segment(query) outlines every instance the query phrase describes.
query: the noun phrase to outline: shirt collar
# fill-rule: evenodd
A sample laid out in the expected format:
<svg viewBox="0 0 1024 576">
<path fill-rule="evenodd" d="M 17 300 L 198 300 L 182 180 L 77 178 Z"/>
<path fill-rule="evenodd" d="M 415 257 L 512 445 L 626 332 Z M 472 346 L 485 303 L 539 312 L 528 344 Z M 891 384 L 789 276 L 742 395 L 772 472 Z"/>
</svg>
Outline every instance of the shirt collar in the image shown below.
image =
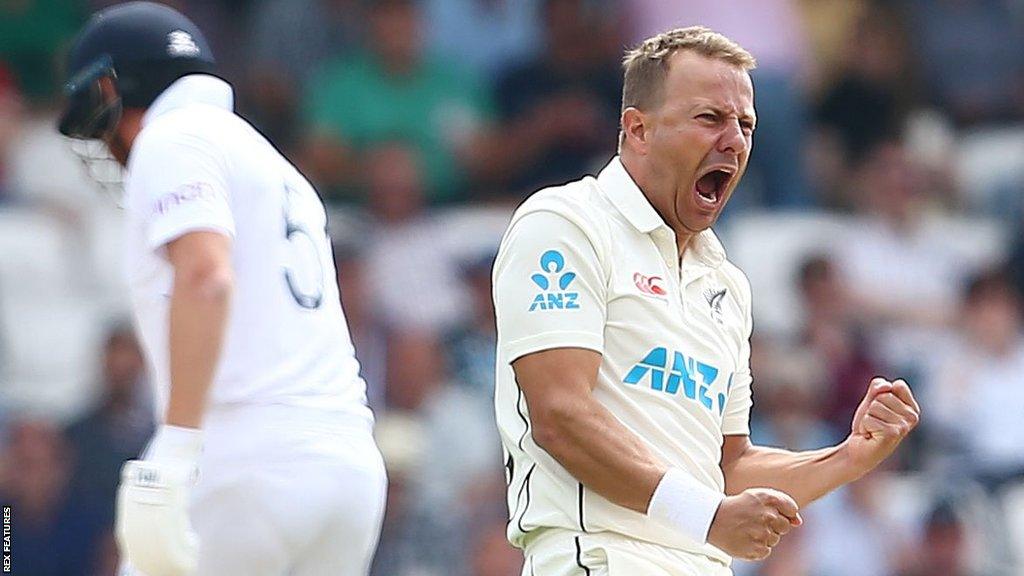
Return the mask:
<svg viewBox="0 0 1024 576">
<path fill-rule="evenodd" d="M 643 234 L 649 234 L 660 227 L 667 229 L 674 244 L 675 235 L 657 212 L 626 170 L 619 156 L 615 156 L 599 174 L 597 180 L 600 187 L 608 199 L 633 227 Z M 684 256 L 691 255 L 696 260 L 712 268 L 718 268 L 725 260 L 725 250 L 717 236 L 711 229 L 706 229 L 692 238 Z"/>
<path fill-rule="evenodd" d="M 205 104 L 228 110 L 233 110 L 234 97 L 231 85 L 218 77 L 204 74 L 190 74 L 175 81 L 159 95 L 149 107 L 143 117 L 142 124 L 144 126 L 158 116 L 175 109 L 194 104 Z"/>
<path fill-rule="evenodd" d="M 661 217 L 653 207 L 622 164 L 619 156 L 615 156 L 599 174 L 597 178 L 599 185 L 609 200 L 626 219 L 631 224 L 640 232 L 646 234 L 665 224 Z"/>
</svg>

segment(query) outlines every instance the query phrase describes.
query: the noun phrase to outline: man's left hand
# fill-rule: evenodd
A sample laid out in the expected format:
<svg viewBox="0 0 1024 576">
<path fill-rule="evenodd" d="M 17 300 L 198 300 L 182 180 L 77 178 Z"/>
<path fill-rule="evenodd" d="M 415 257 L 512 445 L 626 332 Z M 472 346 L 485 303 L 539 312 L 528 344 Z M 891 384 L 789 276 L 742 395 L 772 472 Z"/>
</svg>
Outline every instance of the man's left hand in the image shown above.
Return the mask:
<svg viewBox="0 0 1024 576">
<path fill-rule="evenodd" d="M 882 378 L 874 378 L 871 383 L 865 396 L 858 408 L 853 419 L 851 434 L 844 443 L 855 471 L 860 475 L 867 473 L 892 454 L 905 437 L 917 426 L 920 418 L 920 408 L 906 382 L 902 380 L 889 381 Z"/>
</svg>

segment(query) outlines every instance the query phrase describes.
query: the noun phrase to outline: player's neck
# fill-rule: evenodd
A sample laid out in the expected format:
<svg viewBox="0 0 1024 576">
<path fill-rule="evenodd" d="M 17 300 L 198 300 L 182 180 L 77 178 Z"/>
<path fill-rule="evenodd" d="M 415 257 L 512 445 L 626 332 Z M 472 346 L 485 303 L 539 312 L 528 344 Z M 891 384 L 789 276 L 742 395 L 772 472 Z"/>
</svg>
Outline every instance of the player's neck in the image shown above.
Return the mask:
<svg viewBox="0 0 1024 576">
<path fill-rule="evenodd" d="M 623 166 L 651 205 L 661 218 L 674 232 L 678 251 L 680 259 L 696 232 L 688 229 L 675 215 L 673 211 L 675 199 L 674 192 L 669 192 L 671 186 L 659 184 L 652 176 L 643 162 L 631 153 L 623 150 L 620 156 Z"/>
<path fill-rule="evenodd" d="M 106 139 L 107 147 L 111 154 L 122 166 L 126 166 L 131 149 L 135 139 L 141 130 L 144 111 L 137 109 L 125 109 L 114 133 Z"/>
</svg>

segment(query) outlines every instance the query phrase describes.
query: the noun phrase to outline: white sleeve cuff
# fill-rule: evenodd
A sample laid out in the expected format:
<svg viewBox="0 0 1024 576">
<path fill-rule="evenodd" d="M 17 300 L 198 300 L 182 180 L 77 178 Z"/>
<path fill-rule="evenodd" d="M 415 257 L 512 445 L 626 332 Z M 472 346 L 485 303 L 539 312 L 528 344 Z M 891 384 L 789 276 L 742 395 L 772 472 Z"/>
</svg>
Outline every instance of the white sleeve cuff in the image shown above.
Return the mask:
<svg viewBox="0 0 1024 576">
<path fill-rule="evenodd" d="M 203 434 L 202 429 L 190 428 L 166 424 L 159 428 L 145 450 L 144 459 L 152 461 L 166 461 L 171 460 L 182 461 L 194 464 L 197 462 L 202 451 L 203 441 Z"/>
<path fill-rule="evenodd" d="M 678 468 L 670 468 L 663 477 L 652 496 L 647 512 L 650 517 L 681 532 L 701 544 L 706 543 L 708 532 L 718 508 L 725 495 L 701 483 L 686 471 Z"/>
</svg>

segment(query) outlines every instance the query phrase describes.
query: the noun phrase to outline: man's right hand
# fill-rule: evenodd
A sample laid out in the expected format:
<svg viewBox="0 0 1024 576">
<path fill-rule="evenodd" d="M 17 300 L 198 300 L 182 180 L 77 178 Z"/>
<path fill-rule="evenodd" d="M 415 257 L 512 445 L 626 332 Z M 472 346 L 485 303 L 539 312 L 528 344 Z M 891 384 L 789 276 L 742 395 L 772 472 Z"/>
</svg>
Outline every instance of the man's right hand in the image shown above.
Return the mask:
<svg viewBox="0 0 1024 576">
<path fill-rule="evenodd" d="M 802 524 L 798 506 L 792 498 L 783 492 L 766 488 L 751 488 L 733 496 L 726 497 L 720 504 L 708 533 L 707 541 L 733 557 L 746 560 L 761 560 L 769 556 L 773 547 L 778 544 L 781 538 L 793 528 Z"/>
<path fill-rule="evenodd" d="M 144 460 L 129 460 L 122 469 L 122 480 L 117 492 L 115 534 L 122 553 L 134 568 L 150 576 L 186 576 L 194 572 L 198 560 L 199 540 L 189 520 L 190 493 L 197 480 L 198 461 L 202 448 L 202 432 L 197 429 L 163 424 L 158 430 L 145 452 Z"/>
<path fill-rule="evenodd" d="M 150 576 L 185 576 L 193 573 L 196 567 L 199 543 L 188 519 L 189 494 L 195 479 L 194 468 L 175 462 L 154 462 L 132 459 L 124 465 L 116 503 L 116 536 L 122 552 L 133 567 Z"/>
</svg>

